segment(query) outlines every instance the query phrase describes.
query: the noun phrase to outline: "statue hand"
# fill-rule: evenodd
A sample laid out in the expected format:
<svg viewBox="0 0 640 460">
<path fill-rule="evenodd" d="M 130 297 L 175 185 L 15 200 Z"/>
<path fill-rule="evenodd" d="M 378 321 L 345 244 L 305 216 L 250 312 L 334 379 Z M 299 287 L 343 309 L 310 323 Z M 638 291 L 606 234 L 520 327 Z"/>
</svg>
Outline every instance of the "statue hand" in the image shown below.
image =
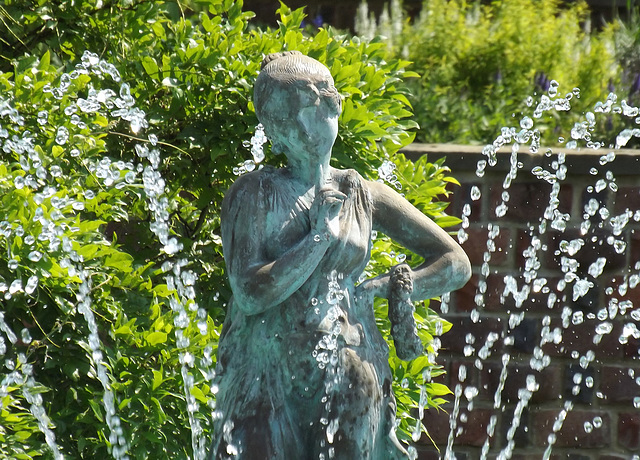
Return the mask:
<svg viewBox="0 0 640 460">
<path fill-rule="evenodd" d="M 409 265 L 403 263 L 391 268 L 389 273 L 365 280 L 356 287 L 356 297 L 360 300 L 366 303 L 372 303 L 374 297 L 379 297 L 389 299 L 392 297 L 399 301 L 410 301 L 410 297 L 413 291 L 413 271 Z"/>
<path fill-rule="evenodd" d="M 407 263 L 402 263 L 392 268 L 390 272 L 390 291 L 389 296 L 394 296 L 399 300 L 408 301 L 413 291 L 413 273 L 411 268 Z"/>
<path fill-rule="evenodd" d="M 338 217 L 344 201 L 346 199 L 346 195 L 336 190 L 327 188 L 322 188 L 316 195 L 310 210 L 310 219 L 312 232 L 331 240 L 335 239 L 339 236 L 340 226 Z"/>
</svg>

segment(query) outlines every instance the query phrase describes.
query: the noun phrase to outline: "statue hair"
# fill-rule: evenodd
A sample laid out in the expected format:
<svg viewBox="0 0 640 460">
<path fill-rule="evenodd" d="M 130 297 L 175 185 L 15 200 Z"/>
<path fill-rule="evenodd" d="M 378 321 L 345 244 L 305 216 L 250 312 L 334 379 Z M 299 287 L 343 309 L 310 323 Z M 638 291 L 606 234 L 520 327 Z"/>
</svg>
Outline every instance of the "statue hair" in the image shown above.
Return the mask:
<svg viewBox="0 0 640 460">
<path fill-rule="evenodd" d="M 292 116 L 290 112 L 279 110 L 270 110 L 269 108 L 282 90 L 286 91 L 296 87 L 302 89 L 307 88 L 311 91 L 315 90 L 322 98 L 325 98 L 338 115 L 341 108 L 341 98 L 334 85 L 334 81 L 328 68 L 320 62 L 297 51 L 286 51 L 267 55 L 263 60 L 260 72 L 256 80 L 254 88 L 254 107 L 259 121 L 267 128 L 275 122 L 286 120 Z M 320 83 L 325 83 L 321 89 L 316 86 Z"/>
</svg>

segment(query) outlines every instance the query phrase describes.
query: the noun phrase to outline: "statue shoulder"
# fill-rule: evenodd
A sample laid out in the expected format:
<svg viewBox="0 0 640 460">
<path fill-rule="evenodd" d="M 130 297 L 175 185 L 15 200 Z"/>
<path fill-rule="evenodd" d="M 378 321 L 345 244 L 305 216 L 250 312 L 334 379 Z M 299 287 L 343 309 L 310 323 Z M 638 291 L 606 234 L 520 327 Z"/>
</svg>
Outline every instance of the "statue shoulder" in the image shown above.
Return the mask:
<svg viewBox="0 0 640 460">
<path fill-rule="evenodd" d="M 341 189 L 350 190 L 366 188 L 367 180 L 363 177 L 354 169 L 334 169 L 334 176 L 337 180 L 341 187 Z"/>
<path fill-rule="evenodd" d="M 234 205 L 240 205 L 245 207 L 260 200 L 260 196 L 264 194 L 265 188 L 270 188 L 278 179 L 277 169 L 266 165 L 264 168 L 239 176 L 227 191 L 224 198 L 222 206 L 223 214 L 229 211 Z"/>
</svg>

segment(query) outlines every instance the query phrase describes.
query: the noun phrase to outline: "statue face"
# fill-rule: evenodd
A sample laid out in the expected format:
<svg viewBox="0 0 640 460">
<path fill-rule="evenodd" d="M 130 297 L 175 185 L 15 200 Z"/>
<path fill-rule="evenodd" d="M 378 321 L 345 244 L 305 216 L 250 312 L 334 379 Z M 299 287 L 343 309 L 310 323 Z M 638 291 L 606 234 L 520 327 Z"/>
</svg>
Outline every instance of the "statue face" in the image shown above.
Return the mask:
<svg viewBox="0 0 640 460">
<path fill-rule="evenodd" d="M 319 93 L 327 83 L 318 83 L 320 84 L 292 88 L 285 96 L 291 116 L 277 123 L 270 134 L 273 140 L 285 147 L 285 153 L 289 158 L 294 157 L 314 156 L 318 154 L 325 154 L 330 151 L 337 136 L 339 115 L 332 106 L 328 98 Z"/>
</svg>

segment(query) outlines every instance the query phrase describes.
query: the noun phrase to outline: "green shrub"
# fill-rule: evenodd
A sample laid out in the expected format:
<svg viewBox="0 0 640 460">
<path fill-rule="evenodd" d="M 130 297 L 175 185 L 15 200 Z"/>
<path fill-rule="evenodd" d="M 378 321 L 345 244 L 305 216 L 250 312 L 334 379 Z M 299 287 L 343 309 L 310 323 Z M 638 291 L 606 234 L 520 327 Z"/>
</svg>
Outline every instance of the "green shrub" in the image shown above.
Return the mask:
<svg viewBox="0 0 640 460">
<path fill-rule="evenodd" d="M 543 142 L 555 145 L 558 141 L 557 127 L 567 133 L 585 110 L 592 110 L 595 102 L 606 99 L 610 79 L 615 79 L 617 74 L 612 37 L 615 29 L 607 26 L 601 32 L 588 32 L 589 12 L 585 3 L 578 2 L 565 5 L 556 0 L 498 0 L 488 4 L 455 0 L 425 0 L 420 15 L 412 24 L 396 15 L 395 23 L 403 23 L 402 33 L 393 37 L 391 55 L 401 55 L 412 62 L 411 69 L 421 76 L 418 80 L 410 82 L 411 100 L 420 128 L 417 139 L 424 142 L 488 143 L 492 141 L 504 126 L 517 126 L 522 111 L 530 112 L 529 107 L 546 94 L 551 80 L 559 82 L 559 97 L 571 92 L 575 86 L 581 89 L 579 98 L 571 94 L 572 111 L 562 117 L 547 115 L 535 124 L 541 131 Z"/>
<path fill-rule="evenodd" d="M 219 211 L 222 198 L 239 170 L 257 166 L 247 145 L 257 123 L 251 102 L 252 88 L 263 54 L 295 48 L 327 64 L 345 101 L 333 162 L 340 167 L 354 167 L 367 177 L 377 178 L 378 168 L 412 140 L 415 125 L 402 81 L 411 75 L 403 59 L 387 59 L 384 42 L 362 41 L 322 28 L 311 38 L 299 28 L 304 14 L 281 5 L 279 27 L 274 30 L 250 29 L 241 1 L 207 0 L 190 2 L 154 1 L 77 2 L 6 1 L 1 11 L 0 34 L 4 49 L 0 70 L 0 188 L 3 204 L 0 208 L 0 289 L 4 294 L 0 349 L 8 373 L 0 383 L 0 458 L 50 457 L 54 443 L 67 458 L 100 458 L 112 453 L 117 459 L 120 442 L 132 458 L 197 458 L 205 446 L 214 399 L 211 384 L 218 335 L 229 295 L 219 236 Z M 415 407 L 422 397 L 427 406 L 438 406 L 445 388 L 422 384 L 433 366 L 433 336 L 449 327 L 424 305 L 417 310 L 423 319 L 421 334 L 432 353 L 410 365 L 391 357 L 405 440 L 415 428 Z M 398 156 L 398 179 L 416 203 L 426 212 L 450 225 L 439 197 L 447 195 L 448 169 L 422 161 L 419 176 L 409 174 L 411 163 Z M 380 237 L 370 271 L 388 270 L 387 241 Z M 278 166 L 281 159 L 268 153 L 264 162 Z M 116 413 L 108 413 L 112 396 Z"/>
</svg>

